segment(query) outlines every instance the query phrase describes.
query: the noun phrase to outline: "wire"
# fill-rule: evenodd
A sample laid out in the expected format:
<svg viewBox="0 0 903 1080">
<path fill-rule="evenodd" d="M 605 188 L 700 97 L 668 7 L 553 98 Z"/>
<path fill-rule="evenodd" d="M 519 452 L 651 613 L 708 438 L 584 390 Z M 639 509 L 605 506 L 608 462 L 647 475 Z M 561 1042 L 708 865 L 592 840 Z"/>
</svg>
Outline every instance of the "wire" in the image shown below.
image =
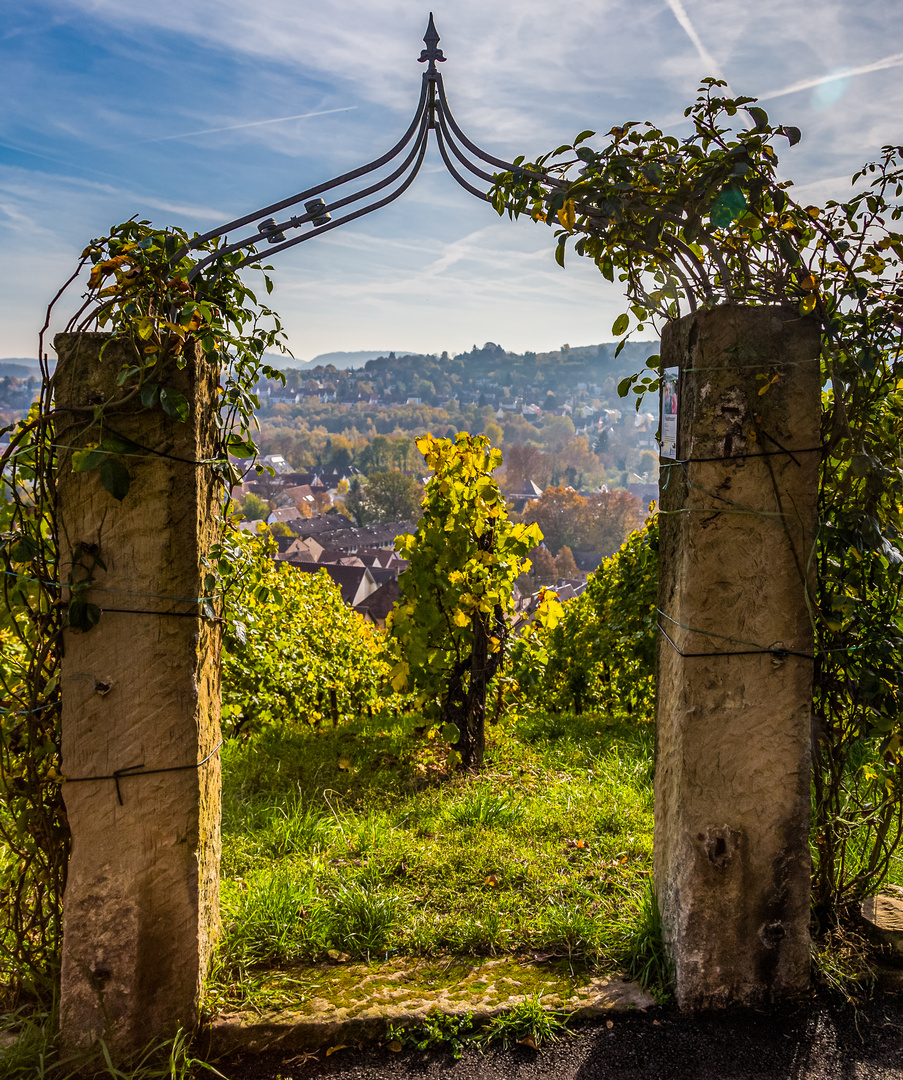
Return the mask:
<svg viewBox="0 0 903 1080">
<path fill-rule="evenodd" d="M 823 446 L 809 448 L 797 449 L 792 451 L 782 448 L 776 451 L 764 451 L 759 453 L 679 459 L 659 465 L 661 469 L 668 469 L 678 465 L 702 462 L 719 462 L 754 458 L 786 455 L 791 457 L 795 454 L 822 452 Z"/>
<path fill-rule="evenodd" d="M 124 778 L 198 769 L 213 757 L 223 744 L 222 739 L 205 758 L 196 763 L 184 765 L 164 767 L 152 769 L 144 769 L 144 763 L 119 769 L 110 774 L 88 777 L 61 777 L 59 783 L 75 783 L 106 780 L 115 780 L 118 803 L 123 806 L 123 801 L 120 788 L 120 780 Z"/>
<path fill-rule="evenodd" d="M 91 584 L 88 591 L 104 592 L 112 594 L 164 599 L 193 604 L 200 604 L 218 599 L 221 594 L 216 593 L 210 596 L 188 597 L 109 588 Z M 0 574 L 56 588 L 72 590 L 72 585 L 64 583 L 40 579 L 14 571 L 0 570 Z"/>
<path fill-rule="evenodd" d="M 775 644 L 766 647 L 759 644 L 705 630 L 696 629 L 681 623 L 667 614 L 661 608 L 655 608 L 659 615 L 685 631 L 737 644 L 751 646 L 748 650 L 729 652 L 720 651 L 716 652 L 686 653 L 679 648 L 661 624 L 657 621 L 658 628 L 679 655 L 690 658 L 741 655 L 757 655 L 768 654 L 782 659 L 792 655 L 814 660 L 814 654 L 801 652 L 784 648 Z"/>
<path fill-rule="evenodd" d="M 820 362 L 821 357 L 817 356 L 803 360 L 781 360 L 759 361 L 754 363 L 693 367 L 680 367 L 679 372 L 714 371 L 731 371 L 746 368 L 757 368 L 781 366 L 800 366 L 804 364 Z M 664 365 L 667 367 L 676 365 Z"/>
</svg>

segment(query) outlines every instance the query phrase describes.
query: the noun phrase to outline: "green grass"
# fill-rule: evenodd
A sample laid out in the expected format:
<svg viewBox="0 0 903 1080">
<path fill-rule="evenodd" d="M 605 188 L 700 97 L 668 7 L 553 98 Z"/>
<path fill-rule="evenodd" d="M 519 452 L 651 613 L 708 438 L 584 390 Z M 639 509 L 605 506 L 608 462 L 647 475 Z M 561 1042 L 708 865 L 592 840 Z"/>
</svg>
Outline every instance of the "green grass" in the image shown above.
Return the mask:
<svg viewBox="0 0 903 1080">
<path fill-rule="evenodd" d="M 63 1054 L 58 1045 L 56 1017 L 48 1012 L 22 1010 L 17 1013 L 0 1015 L 0 1035 L 16 1039 L 8 1045 L 0 1040 L 0 1075 L 6 1080 L 101 1080 L 197 1080 L 201 1077 L 222 1078 L 222 1074 L 213 1065 L 193 1056 L 189 1034 L 181 1029 L 173 1038 L 150 1044 L 127 1061 L 114 1064 L 104 1043 L 92 1052 Z"/>
<path fill-rule="evenodd" d="M 565 1015 L 560 1011 L 548 1009 L 543 1003 L 541 993 L 527 997 L 479 1028 L 474 1026 L 472 1012 L 448 1016 L 439 1012 L 431 1012 L 420 1022 L 409 1027 L 389 1025 L 385 1040 L 387 1048 L 396 1052 L 406 1048 L 424 1051 L 448 1049 L 454 1058 L 460 1058 L 467 1045 L 474 1045 L 482 1049 L 497 1046 L 507 1048 L 516 1043 L 537 1049 L 546 1043 L 558 1041 L 560 1034 L 567 1030 Z"/>
<path fill-rule="evenodd" d="M 651 873 L 652 825 L 651 724 L 592 715 L 538 715 L 490 727 L 485 770 L 476 778 L 447 775 L 443 765 L 446 747 L 415 732 L 419 717 L 384 718 L 323 732 L 272 730 L 224 747 L 223 936 L 211 992 L 211 1008 L 240 1004 L 254 998 L 259 974 L 283 966 L 346 957 L 370 960 L 406 955 L 554 954 L 593 967 L 620 971 L 625 961 L 625 913 L 639 908 Z"/>
</svg>

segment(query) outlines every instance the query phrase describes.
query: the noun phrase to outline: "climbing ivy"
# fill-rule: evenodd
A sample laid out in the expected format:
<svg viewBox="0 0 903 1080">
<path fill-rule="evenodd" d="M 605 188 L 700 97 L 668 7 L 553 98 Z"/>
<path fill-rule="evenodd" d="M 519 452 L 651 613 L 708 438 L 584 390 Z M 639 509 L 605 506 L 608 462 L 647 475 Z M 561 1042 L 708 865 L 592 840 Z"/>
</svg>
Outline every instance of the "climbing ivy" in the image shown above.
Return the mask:
<svg viewBox="0 0 903 1080">
<path fill-rule="evenodd" d="M 111 341 L 126 342 L 128 359 L 116 374 L 117 393 L 67 421 L 67 440 L 77 445 L 71 459 L 74 471 L 90 472 L 120 502 L 130 496 L 129 455 L 135 448 L 113 431 L 116 415 L 137 410 L 158 410 L 176 422 L 187 419 L 191 405 L 174 386 L 173 373 L 185 365 L 187 351 L 197 348 L 220 375 L 217 453 L 198 467 L 211 468 L 226 490 L 240 475 L 236 460 L 254 461 L 254 387 L 261 375 L 280 377 L 265 361 L 266 351 L 283 345 L 279 318 L 259 301 L 236 272 L 239 255 L 226 255 L 197 274 L 198 256 L 189 250 L 191 239 L 181 230 L 154 230 L 147 221 L 131 221 L 117 226 L 86 248 L 76 269 L 50 305 L 38 339 L 43 376 L 39 397 L 26 419 L 3 430 L 10 440 L 0 457 L 0 967 L 11 993 L 52 997 L 59 960 L 62 897 L 69 851 L 69 833 L 62 796 L 59 669 L 63 628 L 89 633 L 102 613 L 85 599 L 95 569 L 104 565 L 99 545 L 82 543 L 65 554 L 76 569 L 67 582 L 60 582 L 61 538 L 55 513 L 57 456 L 54 384 L 45 354 L 45 336 L 60 298 L 89 272 L 81 303 L 66 329 L 77 331 L 105 330 Z M 210 564 L 209 596 L 216 593 L 219 558 Z M 217 240 L 197 247 L 202 256 L 217 250 Z M 211 599 L 202 614 L 217 615 Z"/>
<path fill-rule="evenodd" d="M 901 356 L 903 234 L 897 225 L 903 213 L 903 147 L 890 145 L 853 175 L 849 197 L 816 205 L 795 200 L 792 181 L 778 179 L 778 149 L 801 140 L 798 128 L 774 124 L 753 97 L 722 97 L 723 82 L 708 78 L 686 113 L 692 132 L 681 140 L 646 122 L 614 126 L 598 146 L 590 145 L 591 130 L 528 165 L 564 182 L 552 192 L 520 168 L 499 177 L 493 196 L 498 211 L 527 215 L 555 229 L 556 259 L 563 266 L 568 246 L 594 261 L 605 278 L 623 284 L 628 306 L 611 328 L 623 345 L 632 333 L 718 303 L 781 304 L 818 321 L 822 343 L 822 450 L 817 541 L 810 558 L 819 575 L 817 591 L 809 600 L 816 640 L 813 839 L 815 911 L 828 922 L 882 881 L 903 840 L 903 552 L 901 510 L 903 503 L 903 362 Z M 624 379 L 619 391 L 640 396 L 659 387 L 660 358 L 652 355 L 645 371 Z"/>
</svg>

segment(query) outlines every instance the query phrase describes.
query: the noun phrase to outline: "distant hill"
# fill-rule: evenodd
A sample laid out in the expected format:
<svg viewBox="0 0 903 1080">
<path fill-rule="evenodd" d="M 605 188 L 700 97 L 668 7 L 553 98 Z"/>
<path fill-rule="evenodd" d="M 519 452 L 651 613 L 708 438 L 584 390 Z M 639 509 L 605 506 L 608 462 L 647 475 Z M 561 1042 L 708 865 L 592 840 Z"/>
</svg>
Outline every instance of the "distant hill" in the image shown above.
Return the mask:
<svg viewBox="0 0 903 1080">
<path fill-rule="evenodd" d="M 411 355 L 405 350 L 396 349 L 375 351 L 371 350 L 351 351 L 339 351 L 320 354 L 309 361 L 302 361 L 282 356 L 274 357 L 268 353 L 268 359 L 276 368 L 312 368 L 331 365 L 340 370 L 362 367 L 369 360 L 388 356 L 390 352 L 394 351 L 396 355 Z"/>
<path fill-rule="evenodd" d="M 7 377 L 26 378 L 32 375 L 38 375 L 40 371 L 39 361 L 36 359 L 16 357 L 18 358 L 6 358 L 0 359 L 0 377 Z"/>
</svg>

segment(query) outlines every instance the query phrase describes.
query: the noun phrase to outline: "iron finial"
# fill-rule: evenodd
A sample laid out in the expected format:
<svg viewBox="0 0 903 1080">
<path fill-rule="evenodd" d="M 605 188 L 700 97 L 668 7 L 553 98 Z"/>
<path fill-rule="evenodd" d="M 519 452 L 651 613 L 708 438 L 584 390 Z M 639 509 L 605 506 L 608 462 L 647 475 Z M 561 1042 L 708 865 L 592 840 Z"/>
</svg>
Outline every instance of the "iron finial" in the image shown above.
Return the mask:
<svg viewBox="0 0 903 1080">
<path fill-rule="evenodd" d="M 427 47 L 422 51 L 418 61 L 422 63 L 429 61 L 430 66 L 429 70 L 435 70 L 435 65 L 436 61 L 443 62 L 446 60 L 441 49 L 437 47 L 440 40 L 434 21 L 432 11 L 429 16 L 429 23 L 425 34 L 423 40 Z"/>
</svg>

